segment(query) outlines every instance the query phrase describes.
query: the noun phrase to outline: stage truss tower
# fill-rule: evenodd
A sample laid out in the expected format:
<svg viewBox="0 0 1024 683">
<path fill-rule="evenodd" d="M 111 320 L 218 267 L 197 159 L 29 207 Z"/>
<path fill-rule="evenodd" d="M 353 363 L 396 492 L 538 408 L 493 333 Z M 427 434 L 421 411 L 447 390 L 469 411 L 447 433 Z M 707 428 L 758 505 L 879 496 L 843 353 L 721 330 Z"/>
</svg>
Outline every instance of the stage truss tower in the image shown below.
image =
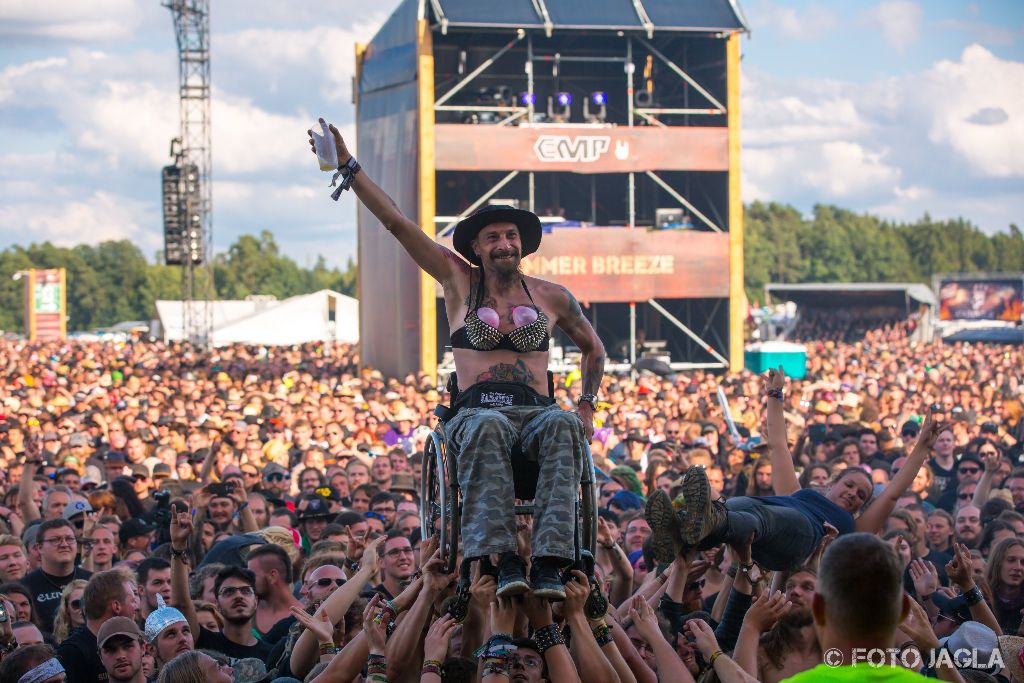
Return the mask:
<svg viewBox="0 0 1024 683">
<path fill-rule="evenodd" d="M 172 147 L 173 164 L 181 170 L 178 215 L 181 219 L 182 238 L 181 279 L 183 338 L 198 346 L 206 346 L 211 342 L 213 286 L 212 258 L 213 254 L 212 197 L 211 89 L 209 35 L 209 0 L 164 0 L 163 5 L 172 12 L 179 58 L 180 137 Z"/>
</svg>

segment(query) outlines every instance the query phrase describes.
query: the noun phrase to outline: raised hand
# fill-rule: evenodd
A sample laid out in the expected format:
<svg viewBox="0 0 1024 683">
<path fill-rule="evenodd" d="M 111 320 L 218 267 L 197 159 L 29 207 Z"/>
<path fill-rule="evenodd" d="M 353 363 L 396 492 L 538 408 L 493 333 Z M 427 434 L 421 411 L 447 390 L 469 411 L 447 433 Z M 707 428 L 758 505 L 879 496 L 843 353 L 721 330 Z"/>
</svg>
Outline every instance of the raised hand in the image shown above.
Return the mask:
<svg viewBox="0 0 1024 683">
<path fill-rule="evenodd" d="M 563 610 L 567 618 L 571 615 L 583 615 L 583 609 L 590 592 L 590 585 L 588 577 L 582 572 L 578 570 L 574 570 L 571 572 L 573 580 L 568 581 L 565 586 L 565 598 Z"/>
<path fill-rule="evenodd" d="M 470 586 L 471 602 L 471 608 L 477 610 L 481 613 L 487 609 L 496 596 L 497 582 L 494 576 L 487 574 L 479 574 Z"/>
<path fill-rule="evenodd" d="M 753 603 L 744 617 L 743 623 L 757 629 L 758 633 L 763 633 L 774 625 L 782 616 L 788 612 L 792 605 L 781 591 L 777 591 L 771 596 L 767 592 L 755 597 Z"/>
<path fill-rule="evenodd" d="M 546 626 L 553 623 L 551 604 L 549 600 L 543 598 L 535 597 L 532 593 L 528 593 L 523 596 L 523 609 L 531 626 L 536 629 Z"/>
<path fill-rule="evenodd" d="M 442 661 L 446 659 L 454 629 L 458 626 L 450 614 L 446 614 L 431 624 L 424 641 L 424 659 Z"/>
<path fill-rule="evenodd" d="M 1001 457 L 998 451 L 986 452 L 982 457 L 985 472 L 994 474 L 998 472 L 1001 461 Z"/>
<path fill-rule="evenodd" d="M 656 638 L 664 638 L 662 637 L 656 614 L 644 597 L 640 595 L 636 595 L 631 599 L 629 611 L 629 616 L 635 626 L 640 634 L 648 643 L 652 643 Z"/>
<path fill-rule="evenodd" d="M 785 372 L 780 365 L 777 369 L 771 368 L 766 374 L 762 376 L 763 382 L 763 388 L 765 391 L 772 390 L 777 390 L 784 389 L 786 378 Z"/>
<path fill-rule="evenodd" d="M 363 626 L 371 654 L 384 654 L 386 645 L 388 620 L 382 618 L 379 622 L 376 618 L 381 611 L 382 597 L 378 592 L 367 605 L 363 614 Z"/>
<path fill-rule="evenodd" d="M 933 563 L 914 558 L 909 566 L 909 570 L 917 595 L 922 598 L 932 595 L 939 585 L 938 573 Z"/>
<path fill-rule="evenodd" d="M 975 586 L 973 571 L 973 564 L 970 552 L 963 544 L 953 543 L 952 548 L 954 556 L 952 560 L 946 564 L 945 568 L 951 582 L 965 591 L 969 590 Z"/>
<path fill-rule="evenodd" d="M 511 633 L 515 625 L 516 613 L 515 604 L 510 597 L 497 597 L 490 605 L 490 629 L 492 634 L 499 633 Z"/>
<path fill-rule="evenodd" d="M 612 546 L 617 540 L 614 535 L 610 526 L 603 517 L 598 517 L 597 542 L 603 546 Z"/>
<path fill-rule="evenodd" d="M 903 631 L 907 633 L 923 653 L 938 647 L 939 643 L 924 608 L 917 601 L 909 600 L 910 608 L 900 627 Z"/>
<path fill-rule="evenodd" d="M 352 155 L 349 152 L 341 134 L 333 124 L 328 124 L 329 131 L 333 134 L 338 157 L 339 164 L 345 164 Z M 308 141 L 315 155 L 315 146 L 313 142 L 313 134 L 311 128 L 307 132 L 309 137 Z M 323 118 L 317 119 L 321 124 L 326 123 Z"/>
<path fill-rule="evenodd" d="M 925 418 L 917 441 L 914 448 L 926 448 L 930 451 L 933 447 L 938 436 L 945 428 L 944 424 L 935 420 L 930 412 Z"/>
<path fill-rule="evenodd" d="M 194 525 L 190 511 L 178 512 L 176 505 L 171 505 L 170 533 L 170 538 L 173 549 L 180 550 L 185 549 L 194 530 Z"/>
<path fill-rule="evenodd" d="M 440 557 L 440 552 L 438 549 L 422 567 L 423 574 L 424 588 L 435 593 L 439 593 L 456 580 L 456 573 L 448 574 L 444 572 L 444 562 Z"/>
<path fill-rule="evenodd" d="M 316 637 L 320 644 L 334 643 L 334 627 L 326 610 L 322 610 L 319 615 L 310 615 L 300 606 L 294 605 L 289 609 L 293 617 Z"/>
<path fill-rule="evenodd" d="M 706 660 L 709 659 L 712 654 L 720 649 L 719 645 L 712 629 L 703 619 L 692 619 L 686 623 L 685 628 L 694 638 L 695 643 Z"/>
<path fill-rule="evenodd" d="M 379 558 L 378 549 L 385 542 L 385 537 L 381 536 L 371 541 L 366 545 L 362 555 L 361 564 L 361 568 L 365 568 L 369 570 L 372 576 L 376 576 L 379 568 Z"/>
</svg>

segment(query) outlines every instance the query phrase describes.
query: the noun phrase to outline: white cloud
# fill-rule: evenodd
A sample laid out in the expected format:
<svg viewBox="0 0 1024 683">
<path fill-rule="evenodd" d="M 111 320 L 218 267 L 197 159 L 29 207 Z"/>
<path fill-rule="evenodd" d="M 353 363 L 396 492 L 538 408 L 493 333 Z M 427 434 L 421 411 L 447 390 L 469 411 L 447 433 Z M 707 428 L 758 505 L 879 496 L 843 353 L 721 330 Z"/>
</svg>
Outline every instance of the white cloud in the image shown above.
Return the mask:
<svg viewBox="0 0 1024 683">
<path fill-rule="evenodd" d="M 751 24 L 757 27 L 767 26 L 775 28 L 785 35 L 799 40 L 812 41 L 820 39 L 837 25 L 837 20 L 834 14 L 821 6 L 815 5 L 802 9 L 786 6 L 766 0 L 755 3 L 747 10 L 751 18 Z"/>
<path fill-rule="evenodd" d="M 0 35 L 10 35 L 22 37 L 28 35 L 56 39 L 78 41 L 111 40 L 130 36 L 140 23 L 142 18 L 141 3 L 129 0 L 5 0 L 0 6 Z"/>
<path fill-rule="evenodd" d="M 34 242 L 50 241 L 59 246 L 71 246 L 85 242 L 93 243 L 106 240 L 130 239 L 146 252 L 157 247 L 162 238 L 152 227 L 154 220 L 152 207 L 144 202 L 103 191 L 98 191 L 86 199 L 63 202 L 43 203 L 7 203 L 0 206 L 0 231 L 24 244 L 26 235 Z"/>
<path fill-rule="evenodd" d="M 911 0 L 884 0 L 867 12 L 868 22 L 879 29 L 887 43 L 894 48 L 901 51 L 918 42 L 923 11 L 919 5 Z"/>
<path fill-rule="evenodd" d="M 1020 86 L 1024 81 L 1024 63 L 1000 59 L 984 48 L 974 45 L 965 49 L 959 61 L 941 61 L 925 75 L 921 94 L 929 114 L 928 136 L 931 141 L 949 146 L 965 159 L 973 171 L 982 176 L 1001 177 L 1024 177 L 1024 90 Z"/>
</svg>

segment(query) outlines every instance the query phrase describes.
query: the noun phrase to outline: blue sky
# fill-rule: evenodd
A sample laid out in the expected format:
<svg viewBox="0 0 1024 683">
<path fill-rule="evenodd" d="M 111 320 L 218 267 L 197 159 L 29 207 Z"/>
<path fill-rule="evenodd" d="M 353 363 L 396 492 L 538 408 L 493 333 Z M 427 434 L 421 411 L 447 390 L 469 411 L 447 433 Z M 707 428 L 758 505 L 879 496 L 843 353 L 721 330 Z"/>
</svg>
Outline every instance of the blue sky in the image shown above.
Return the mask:
<svg viewBox="0 0 1024 683">
<path fill-rule="evenodd" d="M 1024 222 L 1024 4 L 1018 0 L 882 0 L 822 2 L 751 0 L 742 4 L 754 32 L 743 40 L 743 144 L 744 197 L 787 202 L 806 212 L 818 201 L 897 219 L 965 216 L 991 232 Z M 0 3 L 0 246 L 48 239 L 62 245 L 116 238 L 133 239 L 151 257 L 162 245 L 158 169 L 167 163 L 168 142 L 177 132 L 176 55 L 170 13 L 155 0 L 6 0 Z M 322 113 L 352 131 L 351 80 L 355 41 L 368 41 L 398 1 L 314 3 L 308 0 L 212 0 L 214 108 L 214 225 L 217 247 L 223 249 L 240 234 L 271 229 L 286 252 L 305 265 L 322 255 L 339 264 L 355 252 L 354 206 L 350 195 L 335 205 L 304 143 L 304 130 Z"/>
</svg>

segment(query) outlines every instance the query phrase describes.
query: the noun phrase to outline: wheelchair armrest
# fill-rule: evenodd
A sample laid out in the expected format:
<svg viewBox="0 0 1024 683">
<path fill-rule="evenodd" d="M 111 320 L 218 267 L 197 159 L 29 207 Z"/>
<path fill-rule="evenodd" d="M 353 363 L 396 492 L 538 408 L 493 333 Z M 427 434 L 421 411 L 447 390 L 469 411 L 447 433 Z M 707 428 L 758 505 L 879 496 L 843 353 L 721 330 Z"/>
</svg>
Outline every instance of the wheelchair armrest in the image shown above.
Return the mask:
<svg viewBox="0 0 1024 683">
<path fill-rule="evenodd" d="M 433 412 L 441 421 L 446 422 L 453 418 L 458 411 L 442 404 L 438 404 L 435 408 Z"/>
</svg>

